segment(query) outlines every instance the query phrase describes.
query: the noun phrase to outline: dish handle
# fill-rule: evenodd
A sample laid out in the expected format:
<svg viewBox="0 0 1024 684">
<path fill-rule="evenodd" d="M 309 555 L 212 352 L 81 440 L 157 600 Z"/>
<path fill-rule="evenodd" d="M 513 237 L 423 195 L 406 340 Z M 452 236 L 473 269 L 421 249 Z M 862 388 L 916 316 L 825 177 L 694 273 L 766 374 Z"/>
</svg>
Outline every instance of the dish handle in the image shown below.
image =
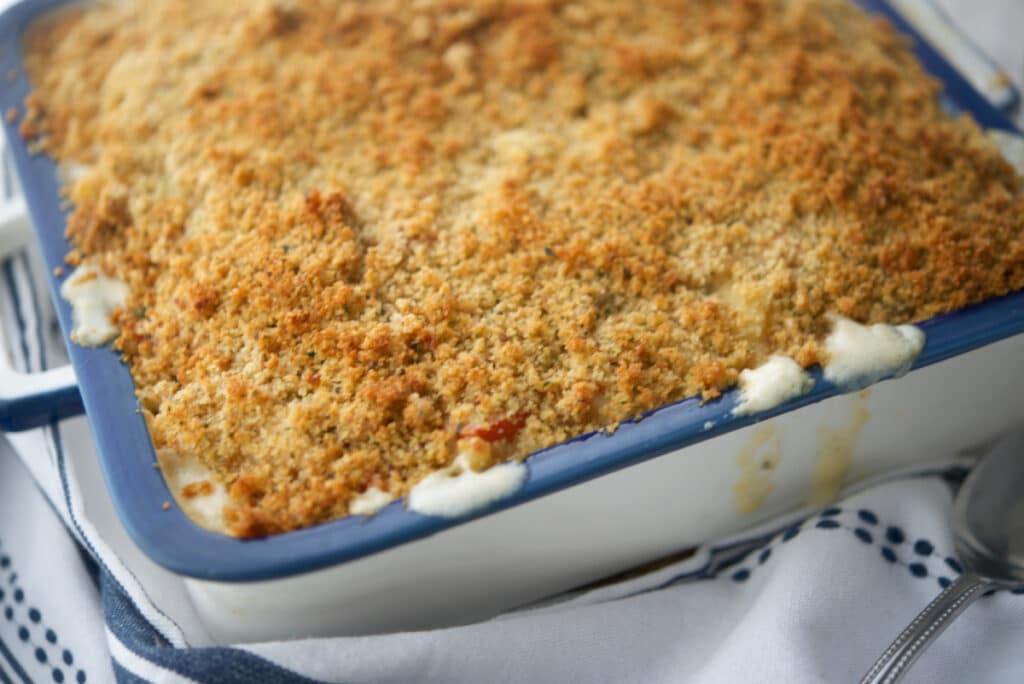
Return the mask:
<svg viewBox="0 0 1024 684">
<path fill-rule="evenodd" d="M 59 419 L 82 413 L 83 408 L 73 367 L 67 365 L 43 371 L 28 373 L 18 370 L 13 363 L 11 339 L 4 325 L 0 324 L 0 431 L 18 431 L 40 426 Z M 28 246 L 30 242 L 31 228 L 24 201 L 15 197 L 0 202 L 0 261 Z M 0 277 L 0 285 L 6 280 Z"/>
</svg>

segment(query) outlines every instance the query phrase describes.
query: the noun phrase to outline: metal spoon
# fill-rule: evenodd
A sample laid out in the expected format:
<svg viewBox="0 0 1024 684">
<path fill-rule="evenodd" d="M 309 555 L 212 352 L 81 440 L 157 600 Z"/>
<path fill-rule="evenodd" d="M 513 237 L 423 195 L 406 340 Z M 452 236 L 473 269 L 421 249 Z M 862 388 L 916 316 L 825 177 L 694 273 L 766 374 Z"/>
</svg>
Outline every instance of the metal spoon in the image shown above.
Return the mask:
<svg viewBox="0 0 1024 684">
<path fill-rule="evenodd" d="M 952 526 L 955 548 L 963 567 L 962 574 L 925 608 L 902 632 L 861 680 L 861 684 L 892 684 L 900 680 L 917 658 L 972 601 L 991 588 L 1024 585 L 1024 432 L 1016 432 L 1001 441 L 993 451 L 979 462 L 961 488 L 954 504 Z"/>
</svg>

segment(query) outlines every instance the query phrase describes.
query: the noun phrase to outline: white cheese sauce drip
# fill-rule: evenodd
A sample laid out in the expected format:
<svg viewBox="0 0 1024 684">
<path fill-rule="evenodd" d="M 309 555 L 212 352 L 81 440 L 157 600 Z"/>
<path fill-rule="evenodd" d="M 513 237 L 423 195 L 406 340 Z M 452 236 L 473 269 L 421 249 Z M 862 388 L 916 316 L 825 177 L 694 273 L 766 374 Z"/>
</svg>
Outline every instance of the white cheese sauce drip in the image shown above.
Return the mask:
<svg viewBox="0 0 1024 684">
<path fill-rule="evenodd" d="M 521 487 L 527 477 L 527 469 L 524 464 L 516 462 L 505 463 L 494 466 L 482 472 L 471 470 L 467 456 L 461 453 L 450 466 L 427 476 L 412 489 L 407 500 L 409 509 L 422 514 L 450 518 L 458 517 L 479 509 L 510 495 Z"/>
<path fill-rule="evenodd" d="M 888 375 L 899 376 L 907 372 L 924 347 L 926 337 L 923 331 L 912 325 L 893 326 L 884 324 L 864 325 L 836 315 L 832 332 L 824 341 L 830 359 L 824 370 L 824 378 L 841 387 L 864 387 Z"/>
<path fill-rule="evenodd" d="M 374 515 L 390 503 L 393 499 L 392 495 L 376 487 L 370 487 L 363 493 L 353 498 L 349 504 L 349 513 L 355 515 Z"/>
<path fill-rule="evenodd" d="M 814 383 L 809 374 L 805 372 L 797 362 L 787 356 L 773 355 L 769 360 L 757 368 L 743 370 L 739 376 L 740 397 L 738 406 L 733 410 L 733 415 L 748 415 L 764 411 L 775 407 L 810 390 Z"/>
<path fill-rule="evenodd" d="M 182 511 L 195 523 L 208 530 L 225 533 L 224 509 L 230 503 L 226 489 L 215 477 L 212 471 L 204 464 L 196 458 L 182 456 L 168 449 L 159 449 L 157 454 L 161 469 L 168 487 Z M 211 489 L 209 493 L 187 497 L 181 492 L 187 485 L 204 481 L 210 482 Z"/>
<path fill-rule="evenodd" d="M 128 286 L 119 280 L 107 276 L 91 265 L 83 264 L 74 273 L 61 287 L 61 295 L 72 307 L 73 327 L 70 337 L 73 342 L 82 346 L 99 347 L 118 335 L 118 331 L 111 321 L 110 316 L 113 311 L 124 304 L 129 292 Z"/>
</svg>

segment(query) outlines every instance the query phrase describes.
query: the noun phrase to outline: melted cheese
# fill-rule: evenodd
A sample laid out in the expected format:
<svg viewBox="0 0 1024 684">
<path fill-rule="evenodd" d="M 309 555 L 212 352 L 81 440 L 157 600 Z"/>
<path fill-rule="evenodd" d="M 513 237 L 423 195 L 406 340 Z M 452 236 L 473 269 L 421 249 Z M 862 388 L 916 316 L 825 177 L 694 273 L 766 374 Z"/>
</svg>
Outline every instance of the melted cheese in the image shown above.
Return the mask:
<svg viewBox="0 0 1024 684">
<path fill-rule="evenodd" d="M 464 515 L 511 495 L 521 487 L 527 477 L 527 469 L 524 464 L 516 462 L 499 464 L 481 472 L 472 471 L 466 454 L 460 454 L 450 466 L 427 476 L 414 487 L 408 497 L 408 508 L 422 514 L 450 518 Z"/>
<path fill-rule="evenodd" d="M 224 510 L 229 502 L 229 497 L 223 485 L 215 479 L 214 473 L 197 459 L 185 457 L 167 449 L 159 449 L 157 454 L 161 469 L 168 487 L 182 511 L 195 523 L 212 531 L 224 533 L 226 529 Z M 211 483 L 212 489 L 209 494 L 200 494 L 190 497 L 183 495 L 182 491 L 187 485 L 206 481 Z"/>
<path fill-rule="evenodd" d="M 824 375 L 827 380 L 841 387 L 863 387 L 890 375 L 899 376 L 907 372 L 923 348 L 926 340 L 924 332 L 912 325 L 893 326 L 884 324 L 864 325 L 837 315 L 834 319 L 834 328 L 824 343 L 830 359 L 824 370 Z"/>
<path fill-rule="evenodd" d="M 356 515 L 374 515 L 390 503 L 393 499 L 392 495 L 376 487 L 370 487 L 363 493 L 353 498 L 349 504 L 349 513 Z"/>
<path fill-rule="evenodd" d="M 119 280 L 109 277 L 90 265 L 83 263 L 61 287 L 61 295 L 72 306 L 73 328 L 70 336 L 72 341 L 82 346 L 99 347 L 118 335 L 118 331 L 111 321 L 110 316 L 114 310 L 123 305 L 129 291 L 128 286 Z"/>
<path fill-rule="evenodd" d="M 738 406 L 733 410 L 733 415 L 748 415 L 764 411 L 775 407 L 810 390 L 813 385 L 813 379 L 794 360 L 786 356 L 774 355 L 766 362 L 757 368 L 743 370 L 739 376 L 740 397 Z"/>
</svg>

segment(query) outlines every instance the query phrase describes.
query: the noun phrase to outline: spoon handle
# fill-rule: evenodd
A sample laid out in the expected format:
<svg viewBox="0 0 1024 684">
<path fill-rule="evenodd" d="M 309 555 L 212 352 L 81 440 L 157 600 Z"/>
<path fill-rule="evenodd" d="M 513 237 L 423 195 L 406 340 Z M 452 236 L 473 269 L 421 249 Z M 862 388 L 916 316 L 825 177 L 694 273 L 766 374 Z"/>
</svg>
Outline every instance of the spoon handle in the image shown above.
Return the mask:
<svg viewBox="0 0 1024 684">
<path fill-rule="evenodd" d="M 899 681 L 921 653 L 942 633 L 949 623 L 989 587 L 991 583 L 970 572 L 966 572 L 961 575 L 930 603 L 918 615 L 898 636 L 861 680 L 861 684 L 894 684 Z"/>
</svg>

